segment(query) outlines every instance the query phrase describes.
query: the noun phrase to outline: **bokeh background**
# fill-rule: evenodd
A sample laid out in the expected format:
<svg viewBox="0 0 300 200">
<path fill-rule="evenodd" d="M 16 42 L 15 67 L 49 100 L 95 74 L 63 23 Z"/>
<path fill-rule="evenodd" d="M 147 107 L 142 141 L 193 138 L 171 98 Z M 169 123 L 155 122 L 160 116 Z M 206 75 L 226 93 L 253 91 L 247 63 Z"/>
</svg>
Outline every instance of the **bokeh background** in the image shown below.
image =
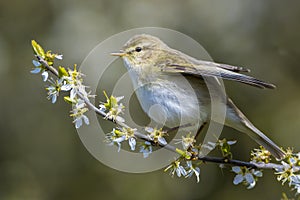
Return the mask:
<svg viewBox="0 0 300 200">
<path fill-rule="evenodd" d="M 253 122 L 279 144 L 285 147 L 291 146 L 300 151 L 299 143 L 300 113 L 300 51 L 299 47 L 300 37 L 300 2 L 275 0 L 259 1 L 218 0 L 154 1 L 124 1 L 104 0 L 100 1 L 58 0 L 41 1 L 37 0 L 14 0 L 8 1 L 0 0 L 0 79 L 1 83 L 0 158 L 0 199 L 114 199 L 262 199 L 280 199 L 282 191 L 293 197 L 287 187 L 282 187 L 275 179 L 272 173 L 266 171 L 263 178 L 259 180 L 256 187 L 250 190 L 232 184 L 233 175 L 226 170 L 221 170 L 214 164 L 203 164 L 200 184 L 193 179 L 184 179 L 172 178 L 161 170 L 145 174 L 129 174 L 116 171 L 102 164 L 91 156 L 82 144 L 69 116 L 70 107 L 61 100 L 53 106 L 47 99 L 40 76 L 34 76 L 29 73 L 33 56 L 30 44 L 30 39 L 35 39 L 47 48 L 64 54 L 63 65 L 81 63 L 90 50 L 100 42 L 113 34 L 136 27 L 155 26 L 173 29 L 189 35 L 203 45 L 215 61 L 248 67 L 252 69 L 252 75 L 274 83 L 279 87 L 275 90 L 261 90 L 241 84 L 226 82 L 228 93 Z M 256 146 L 254 142 L 242 134 L 238 135 L 233 129 L 225 128 L 223 136 L 238 139 L 238 144 L 232 149 L 238 158 L 247 159 L 250 149 Z"/>
</svg>

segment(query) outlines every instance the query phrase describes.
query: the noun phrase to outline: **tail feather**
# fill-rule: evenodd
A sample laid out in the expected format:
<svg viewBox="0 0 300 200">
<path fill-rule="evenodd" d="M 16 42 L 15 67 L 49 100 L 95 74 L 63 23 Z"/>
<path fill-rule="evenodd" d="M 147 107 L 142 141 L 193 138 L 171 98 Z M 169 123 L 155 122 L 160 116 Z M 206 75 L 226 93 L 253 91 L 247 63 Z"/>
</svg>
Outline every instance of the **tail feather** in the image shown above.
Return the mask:
<svg viewBox="0 0 300 200">
<path fill-rule="evenodd" d="M 285 156 L 285 154 L 280 147 L 279 147 L 270 139 L 254 126 L 254 125 L 246 123 L 246 127 L 250 130 L 247 132 L 246 132 L 251 138 L 255 140 L 258 144 L 262 146 L 270 152 L 275 158 L 280 159 L 284 158 Z"/>
<path fill-rule="evenodd" d="M 245 133 L 258 143 L 260 145 L 261 145 L 269 151 L 275 158 L 280 159 L 284 158 L 285 154 L 283 150 L 279 147 L 270 139 L 254 126 L 244 115 L 233 103 L 229 98 L 227 102 L 228 108 L 226 118 L 226 125 Z"/>
</svg>

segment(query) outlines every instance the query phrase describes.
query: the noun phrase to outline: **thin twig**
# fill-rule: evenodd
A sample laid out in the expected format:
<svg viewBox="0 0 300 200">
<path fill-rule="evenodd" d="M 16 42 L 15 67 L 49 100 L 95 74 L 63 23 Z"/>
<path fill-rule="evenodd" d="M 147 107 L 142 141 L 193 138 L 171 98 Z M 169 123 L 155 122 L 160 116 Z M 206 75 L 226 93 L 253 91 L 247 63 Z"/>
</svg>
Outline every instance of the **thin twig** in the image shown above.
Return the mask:
<svg viewBox="0 0 300 200">
<path fill-rule="evenodd" d="M 47 61 L 44 60 L 41 56 L 37 55 L 36 56 L 36 57 L 41 64 L 52 73 L 56 76 L 58 77 L 59 74 L 57 70 L 52 66 L 48 65 Z"/>
<path fill-rule="evenodd" d="M 283 169 L 283 166 L 279 164 L 273 163 L 263 163 L 247 162 L 238 160 L 223 158 L 207 156 L 203 156 L 205 157 L 200 157 L 197 159 L 206 162 L 210 162 L 222 164 L 228 164 L 238 166 L 244 166 L 249 168 L 262 169 Z"/>
</svg>

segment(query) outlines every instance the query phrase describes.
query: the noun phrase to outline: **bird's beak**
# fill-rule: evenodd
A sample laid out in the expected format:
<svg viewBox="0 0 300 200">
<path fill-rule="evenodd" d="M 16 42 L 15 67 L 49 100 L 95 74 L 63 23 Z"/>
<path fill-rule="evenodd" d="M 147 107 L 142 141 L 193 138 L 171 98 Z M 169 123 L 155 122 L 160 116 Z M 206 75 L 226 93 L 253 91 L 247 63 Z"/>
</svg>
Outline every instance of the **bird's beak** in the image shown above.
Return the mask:
<svg viewBox="0 0 300 200">
<path fill-rule="evenodd" d="M 116 56 L 122 57 L 126 55 L 126 53 L 122 50 L 118 51 L 120 52 L 113 52 L 109 55 Z"/>
</svg>

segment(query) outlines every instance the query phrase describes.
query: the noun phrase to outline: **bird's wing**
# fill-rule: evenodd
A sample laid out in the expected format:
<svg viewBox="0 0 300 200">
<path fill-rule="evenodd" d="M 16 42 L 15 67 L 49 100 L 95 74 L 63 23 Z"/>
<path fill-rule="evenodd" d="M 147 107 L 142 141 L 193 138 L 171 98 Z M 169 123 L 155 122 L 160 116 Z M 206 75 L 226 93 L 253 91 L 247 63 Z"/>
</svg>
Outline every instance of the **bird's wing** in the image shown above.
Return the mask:
<svg viewBox="0 0 300 200">
<path fill-rule="evenodd" d="M 209 61 L 197 60 L 196 59 L 197 64 L 201 65 L 205 65 L 207 66 L 221 68 L 231 71 L 236 72 L 250 72 L 250 69 L 238 66 L 236 66 L 225 64 L 217 63 Z"/>
<path fill-rule="evenodd" d="M 209 62 L 208 61 L 209 65 L 204 63 L 207 63 L 205 62 L 197 64 L 188 64 L 166 63 L 160 67 L 163 72 L 170 73 L 179 73 L 197 76 L 210 77 L 216 77 L 229 80 L 240 82 L 261 88 L 268 88 L 272 89 L 276 88 L 276 86 L 270 83 L 265 82 L 257 79 L 253 77 L 238 73 L 238 71 L 245 71 L 245 69 L 233 66 L 220 64 Z"/>
</svg>

